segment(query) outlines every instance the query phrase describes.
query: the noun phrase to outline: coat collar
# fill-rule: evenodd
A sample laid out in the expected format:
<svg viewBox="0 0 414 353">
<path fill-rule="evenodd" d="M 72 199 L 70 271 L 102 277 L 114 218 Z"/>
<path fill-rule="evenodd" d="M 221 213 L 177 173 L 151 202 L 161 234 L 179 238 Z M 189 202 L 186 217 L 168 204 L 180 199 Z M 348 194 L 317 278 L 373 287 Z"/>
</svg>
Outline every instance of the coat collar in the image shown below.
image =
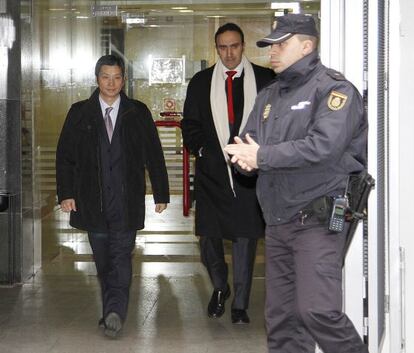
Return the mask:
<svg viewBox="0 0 414 353">
<path fill-rule="evenodd" d="M 296 87 L 301 85 L 309 79 L 309 75 L 320 65 L 320 60 L 317 51 L 315 51 L 304 57 L 292 65 L 282 72 L 277 76 L 280 86 L 282 90 Z"/>
</svg>

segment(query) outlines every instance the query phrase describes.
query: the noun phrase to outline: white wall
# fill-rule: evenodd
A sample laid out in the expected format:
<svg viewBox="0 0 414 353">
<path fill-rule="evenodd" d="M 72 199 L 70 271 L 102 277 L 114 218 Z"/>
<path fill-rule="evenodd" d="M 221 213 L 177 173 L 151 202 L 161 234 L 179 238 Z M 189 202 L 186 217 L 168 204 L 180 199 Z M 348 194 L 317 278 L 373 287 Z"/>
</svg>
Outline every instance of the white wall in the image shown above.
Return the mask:
<svg viewBox="0 0 414 353">
<path fill-rule="evenodd" d="M 406 321 L 405 333 L 407 337 L 405 351 L 406 353 L 414 352 L 414 309 L 414 228 L 413 224 L 414 214 L 414 107 L 414 23 L 413 19 L 414 9 L 414 2 L 410 0 L 399 0 L 399 10 L 400 23 L 394 23 L 391 30 L 399 35 L 399 46 L 395 45 L 396 38 L 391 44 L 396 46 L 390 50 L 390 58 L 391 72 L 398 69 L 398 76 L 391 76 L 390 84 L 393 77 L 398 83 L 398 102 L 399 116 L 392 115 L 392 109 L 390 113 L 390 126 L 398 125 L 398 131 L 395 127 L 394 141 L 390 141 L 390 147 L 397 146 L 398 150 L 396 165 L 398 169 L 390 172 L 398 174 L 398 178 L 395 182 L 398 186 L 398 214 L 391 218 L 390 243 L 395 244 L 399 239 L 399 244 L 405 251 L 405 292 L 402 293 L 405 298 L 405 309 L 402 314 Z M 390 261 L 390 276 L 397 277 L 396 264 Z M 395 341 L 399 333 L 391 331 L 394 326 L 390 326 L 391 338 Z M 392 12 L 393 5 L 398 6 L 397 1 L 391 1 L 390 8 Z M 398 308 L 390 308 L 392 313 L 398 312 Z M 392 221 L 398 222 L 398 226 L 392 227 Z M 393 229 L 398 230 L 398 234 L 393 233 Z M 391 103 L 397 97 L 392 96 Z"/>
<path fill-rule="evenodd" d="M 320 54 L 322 63 L 329 67 L 337 70 L 343 73 L 359 90 L 362 95 L 364 73 L 363 72 L 363 14 L 362 1 L 358 0 L 321 0 L 321 33 Z M 364 333 L 363 304 L 364 291 L 363 272 L 362 226 L 356 233 L 347 254 L 343 275 L 344 297 L 344 310 L 353 322 L 361 337 Z"/>
</svg>

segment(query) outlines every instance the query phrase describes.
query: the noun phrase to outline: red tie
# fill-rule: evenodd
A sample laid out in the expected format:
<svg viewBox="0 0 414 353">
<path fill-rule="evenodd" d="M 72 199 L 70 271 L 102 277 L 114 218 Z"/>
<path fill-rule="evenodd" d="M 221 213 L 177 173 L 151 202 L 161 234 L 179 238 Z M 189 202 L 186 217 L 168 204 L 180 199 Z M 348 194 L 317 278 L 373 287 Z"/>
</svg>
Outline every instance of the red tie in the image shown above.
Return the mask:
<svg viewBox="0 0 414 353">
<path fill-rule="evenodd" d="M 238 72 L 236 71 L 225 71 L 228 76 L 226 80 L 227 88 L 227 102 L 228 116 L 229 122 L 230 124 L 234 124 L 234 118 L 233 99 L 233 90 L 232 77 Z"/>
</svg>

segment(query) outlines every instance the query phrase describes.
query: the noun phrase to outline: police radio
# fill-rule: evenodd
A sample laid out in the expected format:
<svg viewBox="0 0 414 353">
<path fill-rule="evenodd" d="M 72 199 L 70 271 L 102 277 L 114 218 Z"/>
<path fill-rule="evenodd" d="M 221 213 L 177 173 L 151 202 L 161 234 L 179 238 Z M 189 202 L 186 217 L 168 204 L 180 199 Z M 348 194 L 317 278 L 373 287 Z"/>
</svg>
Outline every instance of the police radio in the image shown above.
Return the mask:
<svg viewBox="0 0 414 353">
<path fill-rule="evenodd" d="M 330 231 L 337 232 L 342 232 L 344 228 L 346 212 L 348 208 L 348 201 L 347 197 L 336 197 L 334 200 L 328 228 Z"/>
</svg>

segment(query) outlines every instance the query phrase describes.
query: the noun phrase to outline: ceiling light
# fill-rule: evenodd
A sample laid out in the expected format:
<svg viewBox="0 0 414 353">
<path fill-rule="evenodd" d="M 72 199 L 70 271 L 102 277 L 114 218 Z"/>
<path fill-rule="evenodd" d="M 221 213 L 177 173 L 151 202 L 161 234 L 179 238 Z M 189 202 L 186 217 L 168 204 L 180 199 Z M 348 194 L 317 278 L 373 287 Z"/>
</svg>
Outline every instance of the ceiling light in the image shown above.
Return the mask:
<svg viewBox="0 0 414 353">
<path fill-rule="evenodd" d="M 271 9 L 278 10 L 278 12 L 286 9 L 291 10 L 292 13 L 300 13 L 300 7 L 299 2 L 272 2 L 271 5 Z"/>
<path fill-rule="evenodd" d="M 146 22 L 146 18 L 140 17 L 130 17 L 126 18 L 125 22 L 128 24 L 145 24 Z"/>
</svg>

